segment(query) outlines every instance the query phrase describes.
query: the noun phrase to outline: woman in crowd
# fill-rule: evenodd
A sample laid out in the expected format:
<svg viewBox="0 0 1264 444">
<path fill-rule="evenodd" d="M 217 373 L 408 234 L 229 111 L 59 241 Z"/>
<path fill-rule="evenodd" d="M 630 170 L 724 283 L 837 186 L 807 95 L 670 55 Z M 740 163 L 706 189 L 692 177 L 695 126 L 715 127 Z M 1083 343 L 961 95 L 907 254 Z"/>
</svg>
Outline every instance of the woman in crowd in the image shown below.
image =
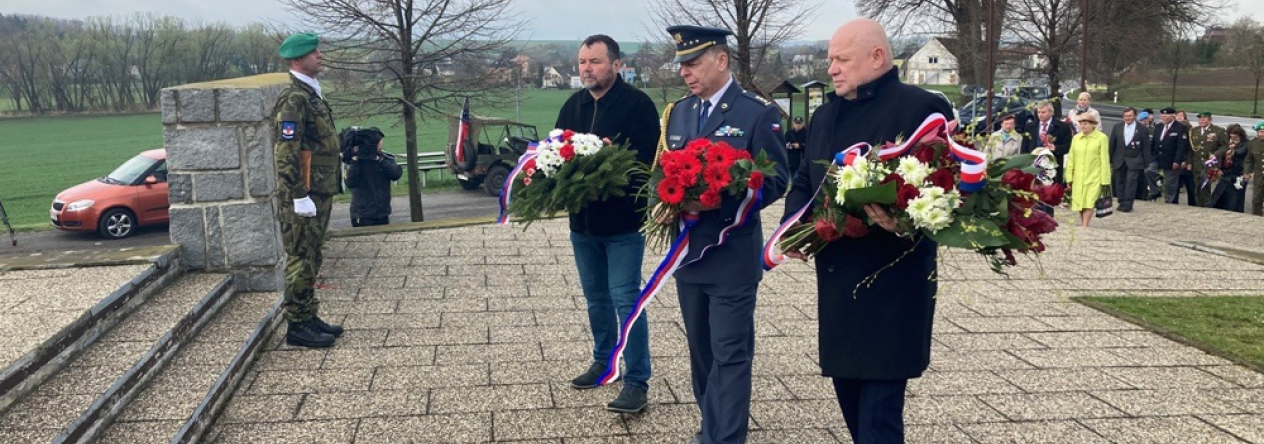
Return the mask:
<svg viewBox="0 0 1264 444">
<path fill-rule="evenodd" d="M 1071 190 L 1071 201 L 1069 208 L 1080 213 L 1081 226 L 1088 227 L 1095 214 L 1095 203 L 1103 194 L 1103 188 L 1111 184 L 1111 173 L 1108 136 L 1097 129 L 1099 122 L 1095 115 L 1085 112 L 1077 117 L 1079 132 L 1073 137 L 1069 152 L 1066 157 L 1065 178 L 1067 185 Z"/>
<path fill-rule="evenodd" d="M 1069 111 L 1067 115 L 1067 121 L 1072 127 L 1076 127 L 1079 118 L 1086 115 L 1091 115 L 1094 121 L 1099 122 L 1101 121 L 1100 113 L 1095 109 L 1091 107 L 1091 94 L 1087 92 L 1081 92 L 1078 96 L 1076 106 Z"/>
<path fill-rule="evenodd" d="M 1247 147 L 1248 139 L 1245 131 L 1239 124 L 1232 124 L 1225 130 L 1228 134 L 1228 146 L 1214 153 L 1215 158 L 1218 162 L 1221 174 L 1219 179 L 1216 183 L 1207 185 L 1215 187 L 1211 197 L 1212 207 L 1230 211 L 1245 212 L 1245 186 L 1239 188 L 1235 185 L 1244 173 L 1243 165 L 1248 151 Z"/>
</svg>

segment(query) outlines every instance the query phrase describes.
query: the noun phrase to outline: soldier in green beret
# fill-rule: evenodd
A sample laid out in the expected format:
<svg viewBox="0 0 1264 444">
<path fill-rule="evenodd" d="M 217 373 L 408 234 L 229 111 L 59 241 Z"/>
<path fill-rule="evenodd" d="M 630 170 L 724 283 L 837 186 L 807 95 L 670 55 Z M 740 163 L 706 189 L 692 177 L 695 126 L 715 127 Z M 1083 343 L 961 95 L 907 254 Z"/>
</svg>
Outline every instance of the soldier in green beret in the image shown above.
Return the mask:
<svg viewBox="0 0 1264 444">
<path fill-rule="evenodd" d="M 315 281 L 322 263 L 322 248 L 331 213 L 333 195 L 341 192 L 340 148 L 330 106 L 325 100 L 316 77 L 323 67 L 318 35 L 310 34 L 294 34 L 285 39 L 278 50 L 279 54 L 289 65 L 291 82 L 280 94 L 275 106 L 276 141 L 274 147 L 278 181 L 277 188 L 280 202 L 278 216 L 286 253 L 284 302 L 285 316 L 288 323 L 286 342 L 291 345 L 307 347 L 330 347 L 343 332 L 342 326 L 328 324 L 318 316 L 319 301 L 315 294 Z"/>
<path fill-rule="evenodd" d="M 1252 192 L 1251 205 L 1251 213 L 1258 216 L 1264 216 L 1264 122 L 1259 122 L 1254 128 L 1258 135 L 1248 143 L 1248 152 L 1243 164 L 1244 170 L 1244 176 L 1249 183 Z"/>
</svg>

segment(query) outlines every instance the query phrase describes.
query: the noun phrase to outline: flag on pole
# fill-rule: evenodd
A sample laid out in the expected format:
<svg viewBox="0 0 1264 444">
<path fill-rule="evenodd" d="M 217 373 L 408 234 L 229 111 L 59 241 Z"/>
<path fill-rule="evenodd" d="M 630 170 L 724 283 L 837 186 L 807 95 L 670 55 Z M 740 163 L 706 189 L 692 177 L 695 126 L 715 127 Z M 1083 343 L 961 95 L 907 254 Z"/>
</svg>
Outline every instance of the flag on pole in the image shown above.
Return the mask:
<svg viewBox="0 0 1264 444">
<path fill-rule="evenodd" d="M 464 165 L 465 161 L 465 149 L 470 137 L 470 124 L 469 99 L 467 96 L 464 101 L 463 108 L 461 114 L 456 143 L 456 159 L 458 164 Z"/>
</svg>

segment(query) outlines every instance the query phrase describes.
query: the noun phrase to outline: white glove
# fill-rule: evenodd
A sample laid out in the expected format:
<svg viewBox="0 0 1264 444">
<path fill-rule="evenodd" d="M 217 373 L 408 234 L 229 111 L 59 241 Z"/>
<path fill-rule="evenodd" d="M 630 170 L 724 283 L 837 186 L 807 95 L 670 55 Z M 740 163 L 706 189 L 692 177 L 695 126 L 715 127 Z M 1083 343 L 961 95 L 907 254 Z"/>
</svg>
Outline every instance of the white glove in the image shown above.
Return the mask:
<svg viewBox="0 0 1264 444">
<path fill-rule="evenodd" d="M 308 196 L 300 199 L 294 199 L 294 210 L 297 215 L 310 218 L 316 216 L 316 208 L 313 201 Z"/>
</svg>

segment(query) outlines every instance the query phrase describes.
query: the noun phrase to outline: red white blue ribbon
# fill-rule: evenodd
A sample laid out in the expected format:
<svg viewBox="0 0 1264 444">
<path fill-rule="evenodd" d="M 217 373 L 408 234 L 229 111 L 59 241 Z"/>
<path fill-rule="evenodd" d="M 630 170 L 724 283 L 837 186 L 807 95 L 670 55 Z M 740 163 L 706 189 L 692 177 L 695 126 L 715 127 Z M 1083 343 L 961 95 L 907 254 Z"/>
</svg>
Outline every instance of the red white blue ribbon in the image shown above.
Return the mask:
<svg viewBox="0 0 1264 444">
<path fill-rule="evenodd" d="M 499 199 L 500 208 L 500 212 L 496 221 L 497 225 L 509 225 L 510 219 L 509 208 L 511 201 L 512 188 L 516 178 L 523 169 L 526 163 L 537 156 L 537 143 L 531 142 L 526 151 L 519 159 L 516 165 L 511 171 L 503 184 Z"/>
<path fill-rule="evenodd" d="M 762 190 L 748 188 L 745 196 L 739 206 L 733 222 L 721 231 L 716 244 L 705 246 L 696 259 L 684 263 L 684 259 L 688 254 L 690 228 L 698 223 L 698 215 L 694 213 L 683 214 L 680 224 L 680 233 L 641 292 L 633 309 L 622 322 L 618 341 L 608 361 L 607 370 L 598 381 L 598 385 L 605 385 L 618 379 L 620 375 L 620 366 L 627 339 L 633 324 L 661 289 L 669 277 L 681 267 L 700 260 L 710 248 L 723 244 L 732 230 L 742 226 L 749 220 L 758 208 L 762 195 Z"/>
<path fill-rule="evenodd" d="M 953 140 L 948 130 L 949 121 L 943 114 L 933 113 L 925 118 L 911 137 L 900 144 L 881 149 L 878 154 L 880 160 L 887 161 L 906 154 L 913 147 L 925 140 L 941 137 L 946 141 L 949 151 L 962 164 L 957 188 L 964 192 L 975 192 L 983 188 L 986 183 L 987 160 L 983 152 L 959 144 Z M 766 243 L 763 250 L 763 266 L 765 270 L 770 270 L 785 262 L 785 255 L 778 251 L 776 246 L 790 227 L 798 223 L 811 206 L 820 189 L 819 185 L 816 194 L 801 208 L 776 229 Z M 867 156 L 873 148 L 869 143 L 861 142 L 844 149 L 835 156 L 834 163 L 838 166 L 852 165 L 856 158 Z M 822 182 L 829 179 L 828 174 Z"/>
</svg>

